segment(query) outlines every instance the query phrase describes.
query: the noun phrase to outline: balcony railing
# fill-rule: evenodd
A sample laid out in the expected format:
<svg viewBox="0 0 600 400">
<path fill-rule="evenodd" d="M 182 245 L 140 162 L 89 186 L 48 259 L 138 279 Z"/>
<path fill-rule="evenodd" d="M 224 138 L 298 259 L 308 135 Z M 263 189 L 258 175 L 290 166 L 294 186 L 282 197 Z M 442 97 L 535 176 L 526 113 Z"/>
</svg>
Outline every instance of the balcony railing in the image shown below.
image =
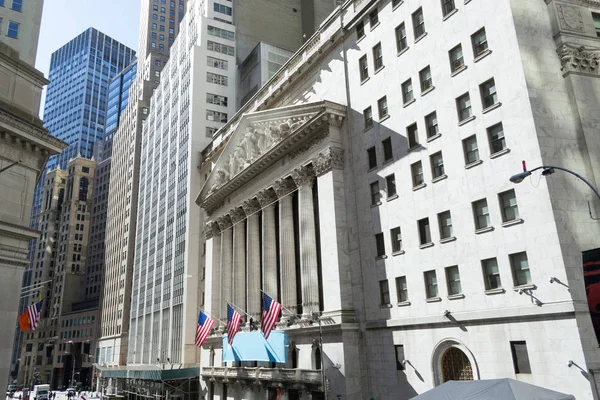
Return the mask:
<svg viewBox="0 0 600 400">
<path fill-rule="evenodd" d="M 297 369 L 271 368 L 252 367 L 203 367 L 201 373 L 203 379 L 210 381 L 246 380 L 258 383 L 277 382 L 292 384 L 297 384 L 314 385 L 318 386 L 322 384 L 322 376 L 320 370 Z"/>
</svg>

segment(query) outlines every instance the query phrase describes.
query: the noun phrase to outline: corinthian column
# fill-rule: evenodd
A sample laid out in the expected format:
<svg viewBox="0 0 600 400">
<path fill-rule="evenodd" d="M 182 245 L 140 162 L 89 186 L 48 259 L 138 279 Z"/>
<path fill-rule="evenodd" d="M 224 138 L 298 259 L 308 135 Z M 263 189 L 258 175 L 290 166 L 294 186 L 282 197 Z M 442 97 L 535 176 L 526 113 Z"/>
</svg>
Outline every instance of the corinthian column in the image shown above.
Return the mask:
<svg viewBox="0 0 600 400">
<path fill-rule="evenodd" d="M 261 302 L 260 289 L 261 288 L 260 281 L 260 230 L 259 215 L 260 205 L 256 199 L 252 199 L 244 202 L 242 206 L 247 216 L 247 301 L 248 313 L 256 320 L 260 319 Z"/>
<path fill-rule="evenodd" d="M 221 308 L 220 319 L 222 320 L 227 318 L 227 307 L 224 299 L 230 299 L 232 292 L 232 282 L 233 238 L 232 222 L 229 215 L 226 215 L 218 219 L 218 224 L 221 231 L 221 291 L 220 296 L 222 301 Z"/>
<path fill-rule="evenodd" d="M 274 183 L 274 190 L 279 198 L 280 246 L 281 286 L 282 284 L 281 296 L 282 305 L 286 309 L 291 311 L 294 315 L 297 314 L 297 289 L 296 268 L 295 245 L 294 222 L 293 210 L 292 191 L 296 188 L 292 179 L 282 179 Z"/>
<path fill-rule="evenodd" d="M 278 290 L 277 277 L 277 259 L 276 236 L 276 230 L 274 208 L 274 203 L 277 199 L 275 192 L 271 188 L 258 193 L 257 197 L 262 209 L 262 244 L 263 252 L 262 256 L 263 274 L 263 290 L 269 295 L 273 297 L 277 297 Z"/>
<path fill-rule="evenodd" d="M 219 315 L 221 308 L 221 294 L 220 292 L 221 282 L 220 278 L 221 274 L 221 266 L 220 262 L 221 252 L 221 235 L 217 222 L 208 222 L 205 227 L 206 250 L 205 255 L 206 264 L 205 265 L 205 282 L 211 282 L 210 287 L 205 287 L 205 309 L 215 316 Z"/>
<path fill-rule="evenodd" d="M 316 232 L 312 189 L 314 184 L 315 173 L 311 165 L 296 169 L 292 173 L 292 177 L 298 188 L 298 199 L 300 234 L 300 267 L 301 271 L 303 318 L 310 318 L 312 313 L 319 310 L 319 286 L 318 277 Z"/>
<path fill-rule="evenodd" d="M 233 289 L 234 287 L 233 298 L 229 299 L 238 307 L 245 311 L 246 309 L 246 233 L 245 229 L 246 225 L 245 213 L 241 208 L 237 208 L 230 211 L 230 213 L 233 225 Z"/>
</svg>

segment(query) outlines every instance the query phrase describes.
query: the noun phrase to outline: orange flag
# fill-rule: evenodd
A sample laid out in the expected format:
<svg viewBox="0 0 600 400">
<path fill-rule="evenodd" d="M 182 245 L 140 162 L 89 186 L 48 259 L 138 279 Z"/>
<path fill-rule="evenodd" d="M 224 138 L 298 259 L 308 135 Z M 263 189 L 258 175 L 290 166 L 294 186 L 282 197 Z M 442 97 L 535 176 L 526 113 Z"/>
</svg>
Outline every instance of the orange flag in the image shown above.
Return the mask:
<svg viewBox="0 0 600 400">
<path fill-rule="evenodd" d="M 18 319 L 21 331 L 23 332 L 27 331 L 31 329 L 31 327 L 28 310 L 25 311 L 25 312 L 18 317 Z"/>
</svg>

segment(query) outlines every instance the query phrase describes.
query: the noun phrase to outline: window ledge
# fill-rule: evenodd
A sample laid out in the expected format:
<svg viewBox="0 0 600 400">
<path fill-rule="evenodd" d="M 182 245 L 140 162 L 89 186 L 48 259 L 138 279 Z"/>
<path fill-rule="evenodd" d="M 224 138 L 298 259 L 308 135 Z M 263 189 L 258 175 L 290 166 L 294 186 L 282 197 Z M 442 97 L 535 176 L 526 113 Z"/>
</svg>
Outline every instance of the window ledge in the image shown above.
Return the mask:
<svg viewBox="0 0 600 400">
<path fill-rule="evenodd" d="M 426 183 L 422 183 L 422 184 L 415 186 L 411 189 L 414 191 L 416 191 L 426 187 L 427 186 Z"/>
<path fill-rule="evenodd" d="M 482 114 L 485 114 L 493 110 L 502 106 L 502 103 L 500 102 L 498 102 L 488 107 L 483 110 L 482 109 Z"/>
<path fill-rule="evenodd" d="M 378 168 L 378 166 L 374 166 L 374 167 L 368 169 L 367 172 L 372 172 L 377 170 Z"/>
<path fill-rule="evenodd" d="M 501 227 L 508 227 L 520 224 L 524 222 L 524 220 L 520 218 L 518 218 L 516 219 L 502 223 Z"/>
<path fill-rule="evenodd" d="M 433 298 L 428 298 L 427 297 L 426 302 L 430 303 L 439 302 L 441 301 L 441 298 L 439 297 L 431 297 Z"/>
<path fill-rule="evenodd" d="M 387 202 L 397 199 L 399 197 L 398 194 L 395 194 L 391 196 L 386 199 Z"/>
<path fill-rule="evenodd" d="M 506 149 L 499 151 L 490 155 L 490 158 L 495 159 L 493 158 L 497 158 L 510 152 L 510 149 L 506 148 Z"/>
<path fill-rule="evenodd" d="M 406 46 L 406 47 L 398 52 L 397 55 L 398 56 L 402 55 L 404 53 L 409 50 L 410 46 Z"/>
<path fill-rule="evenodd" d="M 481 60 L 491 54 L 492 52 L 492 51 L 488 49 L 476 57 L 474 58 L 474 62 L 477 62 Z"/>
<path fill-rule="evenodd" d="M 441 181 L 448 178 L 447 177 L 447 176 L 448 175 L 444 174 L 440 176 L 433 179 L 432 178 L 432 183 L 435 183 Z"/>
<path fill-rule="evenodd" d="M 370 130 L 375 126 L 373 125 L 369 126 L 364 128 L 364 132 L 366 132 Z"/>
<path fill-rule="evenodd" d="M 505 293 L 505 289 L 503 288 L 496 288 L 498 289 L 493 289 L 485 290 L 485 294 L 488 295 L 502 294 Z"/>
<path fill-rule="evenodd" d="M 392 256 L 396 256 L 405 254 L 405 251 L 403 250 L 399 250 L 401 251 L 394 252 L 393 251 Z"/>
<path fill-rule="evenodd" d="M 537 288 L 538 287 L 534 284 L 526 284 L 524 285 L 515 286 L 513 289 L 516 291 L 523 290 L 536 290 Z"/>
<path fill-rule="evenodd" d="M 411 302 L 409 301 L 404 301 L 406 302 L 401 302 L 397 303 L 397 306 L 400 307 L 410 306 L 411 304 Z"/>
<path fill-rule="evenodd" d="M 465 295 L 461 293 L 460 294 L 448 295 L 448 300 L 454 300 L 461 299 L 465 298 Z"/>
<path fill-rule="evenodd" d="M 455 236 L 451 236 L 451 237 L 444 238 L 440 240 L 441 245 L 442 244 L 451 242 L 456 241 L 456 237 Z"/>
<path fill-rule="evenodd" d="M 426 139 L 428 140 L 425 141 L 430 142 L 431 142 L 437 139 L 442 136 L 442 134 L 438 132 L 438 133 Z"/>
<path fill-rule="evenodd" d="M 365 35 L 362 36 L 357 38 L 356 44 L 357 44 L 361 41 L 367 36 Z"/>
<path fill-rule="evenodd" d="M 417 43 L 425 37 L 427 36 L 427 32 L 424 32 L 423 34 L 416 38 L 415 37 L 414 43 Z"/>
<path fill-rule="evenodd" d="M 387 165 L 393 163 L 394 159 L 393 157 L 387 160 L 384 160 L 382 164 L 382 167 Z"/>
<path fill-rule="evenodd" d="M 370 31 L 372 31 L 380 25 L 380 21 L 379 20 L 376 24 L 370 27 Z"/>
<path fill-rule="evenodd" d="M 460 121 L 459 120 L 458 126 L 462 126 L 474 120 L 475 120 L 476 117 L 472 115 L 472 116 L 469 117 Z"/>
<path fill-rule="evenodd" d="M 378 121 L 381 122 L 382 122 L 390 118 L 390 116 L 388 113 L 387 115 L 383 117 Z"/>
<path fill-rule="evenodd" d="M 374 75 L 376 74 L 385 68 L 385 65 L 382 65 L 381 67 L 374 71 Z"/>
<path fill-rule="evenodd" d="M 393 11 L 397 9 L 399 7 L 405 2 L 403 1 L 401 1 L 393 7 Z"/>
<path fill-rule="evenodd" d="M 420 144 L 419 143 L 415 143 L 415 144 L 407 149 L 407 152 L 411 152 L 419 148 L 420 146 Z"/>
<path fill-rule="evenodd" d="M 477 160 L 475 161 L 465 165 L 464 169 L 469 169 L 479 165 L 483 163 L 483 161 L 481 160 Z"/>
<path fill-rule="evenodd" d="M 359 83 L 362 85 L 369 81 L 370 80 L 370 76 L 366 78 Z"/>
<path fill-rule="evenodd" d="M 380 308 L 391 308 L 393 307 L 392 304 L 380 304 Z"/>
<path fill-rule="evenodd" d="M 434 243 L 432 242 L 428 242 L 430 243 L 426 243 L 419 246 L 420 249 L 424 249 L 429 248 L 434 246 Z"/>
<path fill-rule="evenodd" d="M 434 87 L 433 85 L 426 89 L 427 90 L 422 91 L 421 96 L 424 96 L 431 92 L 435 89 L 435 85 Z"/>
<path fill-rule="evenodd" d="M 410 100 L 411 101 L 406 102 L 403 104 L 403 108 L 405 108 L 410 105 L 414 103 L 417 100 L 414 98 Z"/>
<path fill-rule="evenodd" d="M 379 206 L 383 203 L 381 202 L 377 202 L 379 203 L 371 204 L 371 208 L 374 208 Z"/>
<path fill-rule="evenodd" d="M 488 227 L 475 230 L 475 234 L 481 234 L 493 231 L 494 229 L 494 227 L 492 226 Z"/>
<path fill-rule="evenodd" d="M 464 0 L 464 4 L 467 4 L 471 2 L 471 0 Z"/>
<path fill-rule="evenodd" d="M 467 66 L 463 64 L 463 65 L 451 73 L 451 77 L 454 77 L 467 69 Z"/>
<path fill-rule="evenodd" d="M 375 258 L 376 260 L 380 260 L 387 259 L 387 255 L 382 255 L 380 256 L 376 256 Z"/>
<path fill-rule="evenodd" d="M 443 21 L 447 20 L 448 19 L 459 11 L 457 10 L 459 9 L 455 8 L 443 17 Z"/>
</svg>

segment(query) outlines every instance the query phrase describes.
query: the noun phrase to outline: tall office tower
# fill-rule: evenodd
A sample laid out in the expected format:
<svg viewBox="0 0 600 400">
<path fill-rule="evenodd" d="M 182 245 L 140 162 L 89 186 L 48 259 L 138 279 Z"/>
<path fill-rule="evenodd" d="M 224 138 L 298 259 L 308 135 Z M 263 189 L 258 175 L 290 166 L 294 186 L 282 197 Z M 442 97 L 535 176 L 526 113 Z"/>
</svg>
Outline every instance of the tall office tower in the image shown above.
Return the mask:
<svg viewBox="0 0 600 400">
<path fill-rule="evenodd" d="M 161 70 L 168 59 L 169 51 L 180 28 L 180 24 L 186 9 L 186 0 L 169 1 L 163 0 L 142 0 L 138 60 L 136 76 L 129 91 L 130 101 L 119 117 L 119 125 L 112 138 L 111 155 L 111 167 L 106 225 L 107 229 L 104 252 L 105 278 L 102 300 L 101 339 L 96 350 L 98 363 L 104 365 L 125 365 L 129 332 L 129 306 L 131 298 L 131 271 L 133 263 L 138 196 L 139 160 L 142 124 L 148 115 L 149 99 L 160 80 Z"/>
<path fill-rule="evenodd" d="M 207 212 L 206 239 L 187 246 L 206 250 L 205 309 L 214 317 L 223 316 L 224 303 L 230 300 L 252 316 L 260 312 L 259 288 L 278 298 L 286 309 L 273 337 L 288 336 L 284 343 L 269 339 L 273 349 L 247 331 L 238 334 L 230 348 L 218 328 L 201 348 L 202 393 L 208 399 L 410 399 L 446 382 L 508 378 L 569 394 L 558 398 L 599 399 L 600 371 L 599 195 L 600 137 L 597 130 L 600 105 L 600 1 L 581 0 L 499 0 L 491 2 L 443 0 L 387 1 L 346 0 L 307 42 L 213 138 L 199 170 L 210 174 L 196 201 Z M 285 363 L 261 364 L 274 353 L 288 356 Z M 467 393 L 452 393 L 458 398 L 476 397 Z M 446 397 L 442 387 L 431 398 Z"/>
<path fill-rule="evenodd" d="M 33 296 L 35 300 L 43 299 L 43 303 L 40 324 L 34 333 L 27 333 L 21 348 L 22 365 L 19 374 L 19 381 L 29 385 L 35 371 L 37 373 L 36 380 L 49 383 L 56 387 L 68 384 L 64 374 L 71 374 L 76 367 L 81 375 L 80 379 L 89 379 L 89 359 L 81 361 L 81 343 L 86 341 L 93 345 L 95 332 L 72 332 L 81 328 L 66 329 L 66 320 L 78 320 L 72 326 L 79 326 L 79 320 L 88 318 L 97 320 L 98 302 L 87 302 L 83 293 L 86 288 L 87 259 L 86 255 L 88 242 L 94 177 L 96 161 L 78 157 L 69 161 L 65 170 L 58 167 L 46 174 L 43 184 L 43 206 L 39 216 L 40 237 L 35 248 L 32 263 L 32 285 L 40 285 L 50 281 L 39 292 L 39 296 Z M 68 357 L 63 351 L 66 347 Z"/>
<path fill-rule="evenodd" d="M 0 36 L 0 41 L 8 45 L 19 53 L 19 58 L 24 62 L 33 67 L 35 65 L 41 21 L 44 0 L 36 0 L 32 1 L 20 0 L 5 0 L 0 9 L 0 21 L 2 21 Z"/>
</svg>

